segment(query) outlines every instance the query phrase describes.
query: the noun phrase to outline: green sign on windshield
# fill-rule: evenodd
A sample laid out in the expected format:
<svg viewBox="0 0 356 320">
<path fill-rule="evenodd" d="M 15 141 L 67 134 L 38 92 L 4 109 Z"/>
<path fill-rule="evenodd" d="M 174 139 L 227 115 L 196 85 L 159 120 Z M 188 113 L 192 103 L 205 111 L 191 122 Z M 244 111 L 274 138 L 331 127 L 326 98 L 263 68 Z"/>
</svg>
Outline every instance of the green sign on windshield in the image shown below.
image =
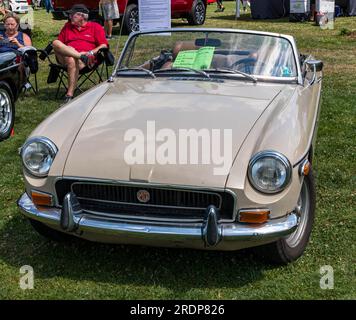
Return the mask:
<svg viewBox="0 0 356 320">
<path fill-rule="evenodd" d="M 180 51 L 177 56 L 173 64 L 173 68 L 192 68 L 198 70 L 209 69 L 211 64 L 214 53 L 215 47 L 204 47 L 197 50 L 192 50 Z"/>
</svg>

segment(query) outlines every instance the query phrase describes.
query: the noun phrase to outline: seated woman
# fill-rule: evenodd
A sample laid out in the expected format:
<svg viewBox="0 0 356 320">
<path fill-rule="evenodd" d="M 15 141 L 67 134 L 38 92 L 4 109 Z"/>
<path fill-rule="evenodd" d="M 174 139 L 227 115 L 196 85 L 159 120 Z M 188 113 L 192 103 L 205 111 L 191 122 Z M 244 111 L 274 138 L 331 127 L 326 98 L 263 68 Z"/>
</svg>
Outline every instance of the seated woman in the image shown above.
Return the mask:
<svg viewBox="0 0 356 320">
<path fill-rule="evenodd" d="M 20 31 L 18 31 L 20 23 L 19 17 L 15 14 L 10 12 L 5 15 L 4 20 L 5 31 L 0 31 L 0 53 L 5 52 L 13 51 L 25 46 L 32 46 L 32 41 L 28 35 Z"/>
</svg>

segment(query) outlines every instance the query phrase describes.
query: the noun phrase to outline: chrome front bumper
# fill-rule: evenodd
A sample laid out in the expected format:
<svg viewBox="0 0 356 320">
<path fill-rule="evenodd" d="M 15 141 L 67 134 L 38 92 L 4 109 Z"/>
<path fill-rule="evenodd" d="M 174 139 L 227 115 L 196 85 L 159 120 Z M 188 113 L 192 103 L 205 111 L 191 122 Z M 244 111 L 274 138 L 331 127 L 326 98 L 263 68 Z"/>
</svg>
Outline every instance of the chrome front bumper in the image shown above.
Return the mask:
<svg viewBox="0 0 356 320">
<path fill-rule="evenodd" d="M 58 208 L 37 208 L 25 192 L 18 201 L 18 205 L 24 215 L 30 218 L 41 222 L 54 229 L 64 232 L 92 241 L 112 243 L 149 245 L 167 247 L 181 247 L 202 249 L 223 250 L 235 250 L 254 246 L 272 242 L 293 232 L 296 228 L 298 224 L 298 218 L 296 214 L 292 213 L 280 219 L 274 219 L 262 225 L 251 225 L 239 223 L 226 223 L 218 224 L 218 232 L 219 240 L 213 245 L 208 245 L 204 237 L 204 224 L 177 224 L 158 222 L 147 222 L 101 217 L 83 212 L 76 214 L 75 211 L 70 214 L 75 227 L 71 232 L 63 230 L 61 218 L 62 214 L 62 209 Z"/>
</svg>

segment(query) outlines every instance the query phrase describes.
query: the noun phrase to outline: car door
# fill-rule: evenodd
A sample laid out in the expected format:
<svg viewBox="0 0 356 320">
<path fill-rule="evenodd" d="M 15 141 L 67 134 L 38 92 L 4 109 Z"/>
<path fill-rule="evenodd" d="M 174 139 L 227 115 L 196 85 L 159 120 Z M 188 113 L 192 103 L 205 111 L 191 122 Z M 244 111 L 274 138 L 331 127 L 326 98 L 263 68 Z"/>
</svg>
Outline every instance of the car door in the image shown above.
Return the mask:
<svg viewBox="0 0 356 320">
<path fill-rule="evenodd" d="M 191 8 L 193 0 L 171 0 L 171 5 L 172 15 L 182 12 L 188 12 Z"/>
</svg>

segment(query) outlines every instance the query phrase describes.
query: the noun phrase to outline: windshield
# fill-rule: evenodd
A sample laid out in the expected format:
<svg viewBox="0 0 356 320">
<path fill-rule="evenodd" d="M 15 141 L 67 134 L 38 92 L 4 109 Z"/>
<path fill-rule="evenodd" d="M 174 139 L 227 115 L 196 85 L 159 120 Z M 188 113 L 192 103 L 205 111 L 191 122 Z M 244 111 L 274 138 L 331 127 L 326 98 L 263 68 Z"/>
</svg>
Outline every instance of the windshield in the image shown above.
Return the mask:
<svg viewBox="0 0 356 320">
<path fill-rule="evenodd" d="M 245 73 L 252 76 L 261 77 L 293 78 L 297 77 L 297 70 L 291 44 L 287 39 L 274 36 L 233 32 L 201 31 L 174 31 L 165 32 L 138 34 L 131 38 L 122 56 L 118 66 L 118 70 L 128 69 L 142 73 L 143 69 L 149 70 L 156 74 L 163 74 L 170 71 L 175 72 L 181 72 L 204 71 L 210 75 L 221 73 L 233 75 Z"/>
</svg>

